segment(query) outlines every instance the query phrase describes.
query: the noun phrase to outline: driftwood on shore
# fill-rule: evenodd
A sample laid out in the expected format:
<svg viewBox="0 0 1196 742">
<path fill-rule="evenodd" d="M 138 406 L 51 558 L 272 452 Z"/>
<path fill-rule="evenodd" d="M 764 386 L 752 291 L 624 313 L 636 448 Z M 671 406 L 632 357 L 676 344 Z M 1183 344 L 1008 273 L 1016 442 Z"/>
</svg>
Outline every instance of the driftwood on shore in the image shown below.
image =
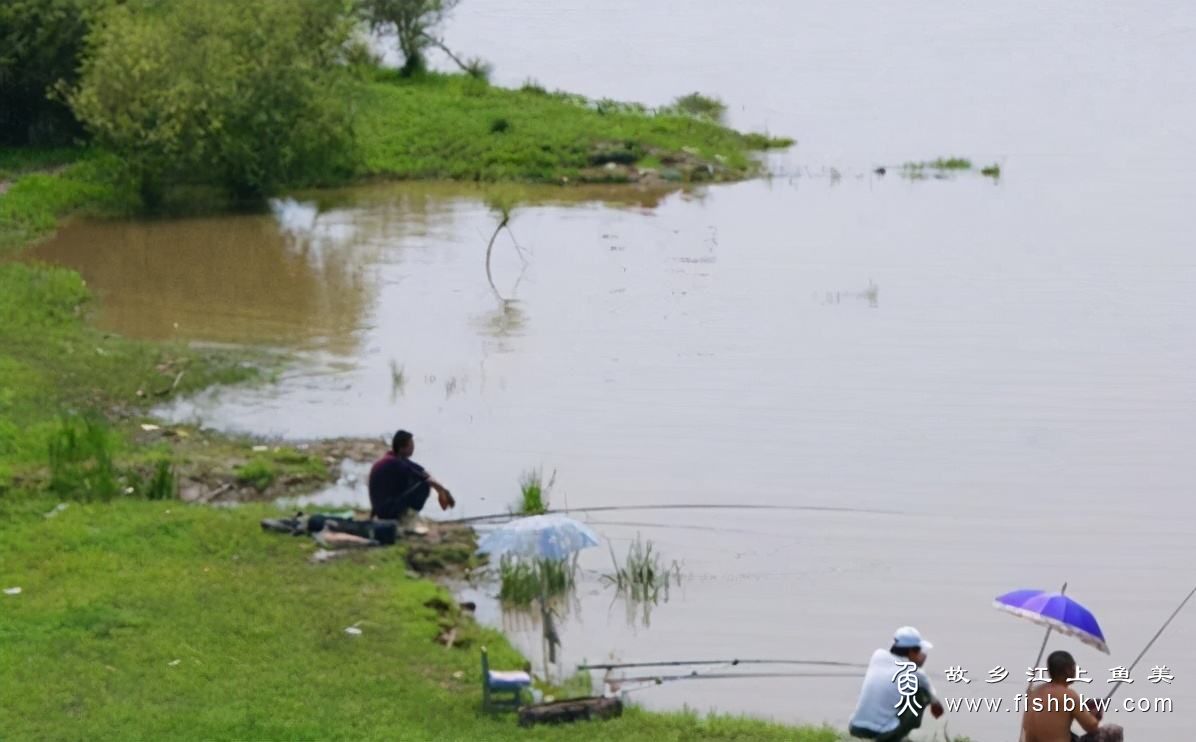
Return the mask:
<svg viewBox="0 0 1196 742">
<path fill-rule="evenodd" d="M 523 707 L 519 710 L 519 725 L 526 727 L 538 724 L 554 724 L 620 717 L 623 710 L 623 703 L 619 698 L 593 697 L 566 700 Z"/>
</svg>

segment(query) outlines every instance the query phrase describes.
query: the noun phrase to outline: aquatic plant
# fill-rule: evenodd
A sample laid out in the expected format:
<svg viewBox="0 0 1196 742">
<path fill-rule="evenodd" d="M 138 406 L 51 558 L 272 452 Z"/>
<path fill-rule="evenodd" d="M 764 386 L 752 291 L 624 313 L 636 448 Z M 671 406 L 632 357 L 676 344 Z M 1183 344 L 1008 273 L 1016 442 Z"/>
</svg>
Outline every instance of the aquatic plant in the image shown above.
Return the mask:
<svg viewBox="0 0 1196 742">
<path fill-rule="evenodd" d="M 994 163 L 982 169 L 980 174 L 997 180 L 1001 174 L 1001 169 L 999 164 Z"/>
<path fill-rule="evenodd" d="M 398 364 L 391 358 L 389 365 L 390 365 L 392 388 L 392 394 L 402 394 L 405 387 L 406 380 L 404 367 Z"/>
<path fill-rule="evenodd" d="M 656 602 L 662 597 L 666 598 L 671 584 L 680 585 L 681 579 L 680 565 L 675 561 L 666 566 L 659 551 L 655 550 L 652 541 L 644 541 L 639 534 L 630 546 L 625 561 L 621 565 L 611 546 L 611 554 L 614 572 L 603 576 L 603 580 L 615 586 L 617 591 L 634 602 Z"/>
<path fill-rule="evenodd" d="M 540 598 L 547 600 L 567 594 L 574 587 L 577 567 L 575 559 L 554 560 L 550 559 L 529 559 L 510 556 L 503 556 L 499 564 L 500 589 L 499 598 L 505 604 L 520 607 L 527 607 Z"/>
<path fill-rule="evenodd" d="M 951 157 L 947 158 L 939 158 L 928 164 L 930 167 L 937 170 L 968 170 L 972 168 L 972 162 L 966 158 L 956 157 Z"/>
<path fill-rule="evenodd" d="M 521 495 L 517 512 L 524 515 L 532 515 L 545 513 L 548 509 L 549 501 L 549 493 L 555 480 L 555 470 L 551 475 L 547 485 L 543 482 L 542 469 L 536 468 L 525 471 L 521 476 L 520 481 Z"/>
</svg>

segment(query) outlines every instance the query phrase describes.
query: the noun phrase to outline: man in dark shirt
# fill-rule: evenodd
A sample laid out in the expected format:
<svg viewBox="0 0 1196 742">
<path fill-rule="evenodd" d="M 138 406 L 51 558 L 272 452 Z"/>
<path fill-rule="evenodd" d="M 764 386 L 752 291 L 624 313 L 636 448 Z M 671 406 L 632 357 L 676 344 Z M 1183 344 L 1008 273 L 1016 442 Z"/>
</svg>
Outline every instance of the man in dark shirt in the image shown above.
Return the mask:
<svg viewBox="0 0 1196 742">
<path fill-rule="evenodd" d="M 437 491 L 439 504 L 443 510 L 454 507 L 455 501 L 450 493 L 421 466 L 410 459 L 414 451 L 414 439 L 411 433 L 400 429 L 393 437 L 391 450 L 374 464 L 369 475 L 368 486 L 373 517 L 381 519 L 402 520 L 421 511 L 432 490 Z"/>
</svg>

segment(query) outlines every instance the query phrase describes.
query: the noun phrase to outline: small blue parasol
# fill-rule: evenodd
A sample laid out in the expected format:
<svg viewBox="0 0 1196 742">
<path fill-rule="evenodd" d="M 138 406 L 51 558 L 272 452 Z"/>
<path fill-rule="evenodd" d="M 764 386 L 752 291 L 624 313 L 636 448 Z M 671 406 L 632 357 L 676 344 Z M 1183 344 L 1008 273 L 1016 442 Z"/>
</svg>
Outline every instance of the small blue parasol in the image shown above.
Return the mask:
<svg viewBox="0 0 1196 742">
<path fill-rule="evenodd" d="M 1094 615 L 1084 606 L 1061 592 L 1049 592 L 1040 590 L 1022 589 L 996 597 L 994 607 L 1066 635 L 1072 636 L 1108 655 L 1109 650 L 1103 633 Z"/>
<path fill-rule="evenodd" d="M 519 518 L 484 535 L 479 542 L 478 551 L 497 556 L 505 554 L 526 558 L 559 560 L 564 559 L 583 549 L 598 545 L 598 537 L 589 527 L 571 518 L 561 515 L 549 514 Z"/>
</svg>

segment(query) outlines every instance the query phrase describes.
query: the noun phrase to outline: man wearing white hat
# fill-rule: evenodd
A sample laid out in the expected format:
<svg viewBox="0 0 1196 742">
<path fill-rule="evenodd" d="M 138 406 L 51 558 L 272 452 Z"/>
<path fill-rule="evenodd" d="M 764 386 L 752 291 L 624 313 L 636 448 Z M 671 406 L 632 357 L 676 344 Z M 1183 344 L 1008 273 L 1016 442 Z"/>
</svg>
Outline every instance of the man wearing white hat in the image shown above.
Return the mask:
<svg viewBox="0 0 1196 742">
<path fill-rule="evenodd" d="M 933 647 L 914 627 L 904 626 L 895 631 L 892 646 L 888 649 L 878 649 L 872 656 L 864 680 L 858 704 L 850 722 L 850 732 L 853 737 L 888 742 L 901 742 L 911 731 L 920 727 L 927 707 L 935 718 L 942 716 L 943 708 L 928 677 L 921 669 L 927 658 L 926 651 Z"/>
</svg>

